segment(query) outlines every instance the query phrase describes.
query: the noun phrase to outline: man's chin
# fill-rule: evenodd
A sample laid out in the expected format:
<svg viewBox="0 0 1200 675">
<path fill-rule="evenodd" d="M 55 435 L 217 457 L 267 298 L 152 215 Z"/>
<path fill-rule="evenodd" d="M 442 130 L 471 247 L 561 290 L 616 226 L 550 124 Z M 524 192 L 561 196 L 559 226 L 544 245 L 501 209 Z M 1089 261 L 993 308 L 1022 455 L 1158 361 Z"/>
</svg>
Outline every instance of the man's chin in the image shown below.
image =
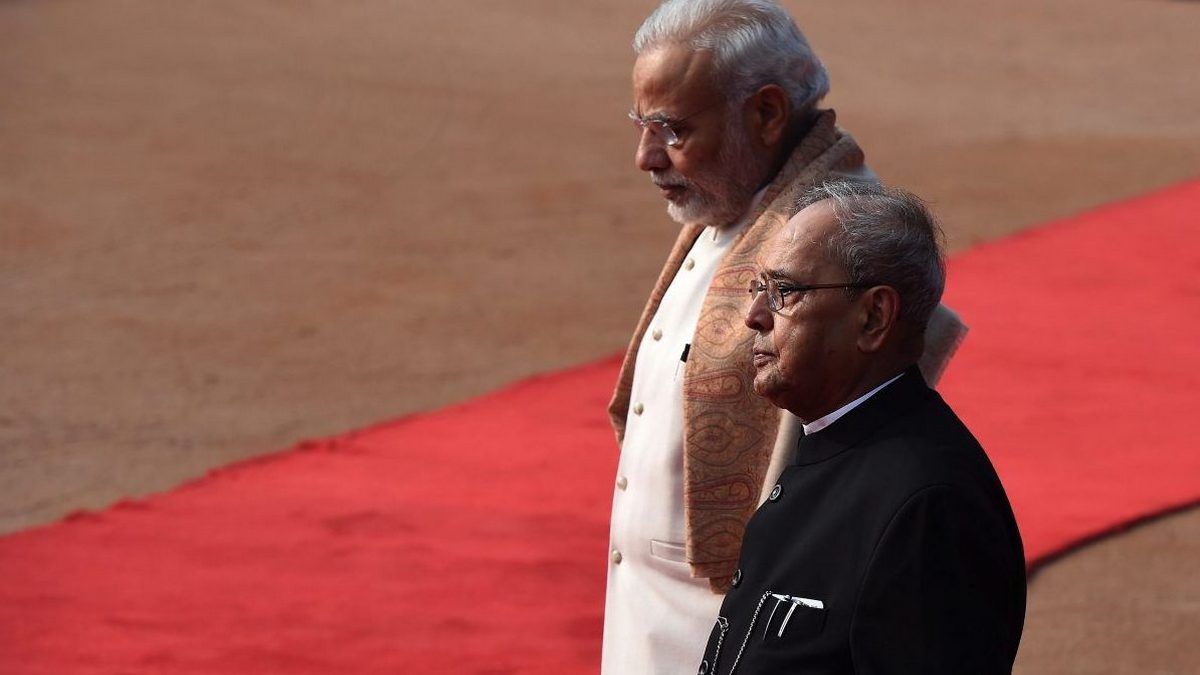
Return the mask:
<svg viewBox="0 0 1200 675">
<path fill-rule="evenodd" d="M 697 224 L 703 226 L 721 226 L 722 224 L 712 208 L 698 207 L 692 204 L 681 205 L 677 202 L 668 202 L 667 211 L 670 218 L 680 224 Z"/>
<path fill-rule="evenodd" d="M 760 373 L 754 379 L 752 388 L 755 394 L 774 403 L 772 396 L 774 392 L 774 388 L 768 377 Z"/>
<path fill-rule="evenodd" d="M 732 224 L 741 218 L 749 204 L 749 200 L 735 208 L 693 193 L 689 193 L 668 201 L 667 212 L 670 218 L 679 224 L 695 224 L 720 228 L 725 227 Z"/>
<path fill-rule="evenodd" d="M 685 224 L 698 221 L 694 210 L 682 205 L 675 201 L 668 201 L 667 206 L 667 213 L 671 219 L 680 224 Z"/>
</svg>

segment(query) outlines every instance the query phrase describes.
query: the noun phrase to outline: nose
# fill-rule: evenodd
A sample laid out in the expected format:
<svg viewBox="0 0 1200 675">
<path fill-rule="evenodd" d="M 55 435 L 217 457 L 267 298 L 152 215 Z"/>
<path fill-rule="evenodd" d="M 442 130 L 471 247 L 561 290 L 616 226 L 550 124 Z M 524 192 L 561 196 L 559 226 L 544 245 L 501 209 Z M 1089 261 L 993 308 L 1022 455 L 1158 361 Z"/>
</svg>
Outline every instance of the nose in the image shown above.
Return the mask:
<svg viewBox="0 0 1200 675">
<path fill-rule="evenodd" d="M 774 315 L 768 306 L 766 298 L 766 292 L 759 292 L 753 299 L 747 311 L 744 322 L 747 327 L 764 334 L 773 328 L 773 319 Z"/>
<path fill-rule="evenodd" d="M 649 129 L 642 129 L 635 155 L 635 163 L 638 169 L 643 171 L 662 170 L 669 168 L 671 163 L 667 153 L 665 144 L 659 136 Z"/>
</svg>

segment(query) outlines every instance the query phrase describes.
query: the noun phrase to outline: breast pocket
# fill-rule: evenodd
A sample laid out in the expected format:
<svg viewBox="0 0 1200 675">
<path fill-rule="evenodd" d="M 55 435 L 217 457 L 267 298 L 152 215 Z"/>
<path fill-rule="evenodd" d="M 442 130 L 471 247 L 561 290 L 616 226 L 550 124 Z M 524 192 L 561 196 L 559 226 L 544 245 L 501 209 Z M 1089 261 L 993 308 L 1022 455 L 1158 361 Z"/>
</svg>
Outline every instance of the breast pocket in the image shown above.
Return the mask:
<svg viewBox="0 0 1200 675">
<path fill-rule="evenodd" d="M 815 599 L 779 594 L 768 590 L 760 597 L 744 633 L 739 632 L 735 641 L 731 645 L 726 639 L 730 623 L 723 617 L 719 617 L 711 633 L 699 674 L 706 675 L 719 672 L 736 675 L 744 658 L 754 662 L 748 669 L 757 672 L 790 672 L 803 662 L 800 656 L 812 647 L 812 641 L 823 631 L 826 614 L 823 602 Z M 721 664 L 721 660 L 731 661 L 727 667 Z M 722 659 L 723 648 L 729 654 Z"/>
<path fill-rule="evenodd" d="M 681 564 L 686 564 L 686 546 L 682 543 L 677 543 L 658 540 L 650 540 L 650 555 L 658 559 Z"/>
<path fill-rule="evenodd" d="M 762 627 L 760 638 L 765 643 L 793 642 L 805 640 L 819 635 L 824 627 L 826 612 L 823 601 L 816 599 L 772 593 L 765 604 L 771 608 Z M 765 606 L 762 611 L 768 612 Z"/>
</svg>

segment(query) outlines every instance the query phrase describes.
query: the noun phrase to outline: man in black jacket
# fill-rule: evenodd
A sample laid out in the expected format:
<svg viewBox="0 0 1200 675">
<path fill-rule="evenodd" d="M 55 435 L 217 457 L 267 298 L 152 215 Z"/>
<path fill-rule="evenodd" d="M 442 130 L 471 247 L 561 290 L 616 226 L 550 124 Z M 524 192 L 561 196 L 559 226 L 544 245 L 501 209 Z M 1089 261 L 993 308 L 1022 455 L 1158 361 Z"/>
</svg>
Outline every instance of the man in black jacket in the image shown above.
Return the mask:
<svg viewBox="0 0 1200 675">
<path fill-rule="evenodd" d="M 945 277 L 939 230 L 920 201 L 908 194 L 869 184 L 835 183 L 816 188 L 801 199 L 799 211 L 775 237 L 749 287 L 755 298 L 745 322 L 754 331 L 755 392 L 802 419 L 805 434 L 770 496 L 749 522 L 737 571 L 704 653 L 700 673 L 948 673 L 973 675 L 1011 672 L 1023 624 L 1025 604 L 1024 558 L 1019 533 L 1003 488 L 981 446 L 915 367 L 930 313 L 940 300 Z"/>
</svg>

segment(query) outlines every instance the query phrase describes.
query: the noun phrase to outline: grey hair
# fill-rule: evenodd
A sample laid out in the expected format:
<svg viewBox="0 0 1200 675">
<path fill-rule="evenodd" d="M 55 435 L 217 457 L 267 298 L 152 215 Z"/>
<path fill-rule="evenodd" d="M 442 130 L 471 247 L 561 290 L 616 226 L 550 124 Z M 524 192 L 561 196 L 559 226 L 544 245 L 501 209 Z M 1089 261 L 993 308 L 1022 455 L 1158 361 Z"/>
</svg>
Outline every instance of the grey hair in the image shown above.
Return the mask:
<svg viewBox="0 0 1200 675">
<path fill-rule="evenodd" d="M 731 99 L 731 105 L 736 105 L 765 85 L 776 84 L 786 92 L 792 105 L 794 119 L 802 119 L 810 114 L 830 89 L 828 73 L 791 17 L 774 0 L 665 0 L 644 22 L 633 38 L 633 50 L 638 56 L 648 50 L 668 44 L 682 44 L 694 50 L 712 51 L 716 83 Z"/>
<path fill-rule="evenodd" d="M 908 192 L 869 182 L 843 180 L 825 183 L 809 190 L 795 204 L 797 212 L 811 205 L 828 200 L 832 203 L 838 226 L 823 244 L 828 259 L 842 267 L 852 283 L 866 283 L 890 286 L 896 290 L 900 298 L 898 321 L 908 324 L 918 335 L 922 335 L 933 311 L 940 301 L 944 289 L 946 272 L 943 248 L 943 232 L 922 200 Z"/>
</svg>

